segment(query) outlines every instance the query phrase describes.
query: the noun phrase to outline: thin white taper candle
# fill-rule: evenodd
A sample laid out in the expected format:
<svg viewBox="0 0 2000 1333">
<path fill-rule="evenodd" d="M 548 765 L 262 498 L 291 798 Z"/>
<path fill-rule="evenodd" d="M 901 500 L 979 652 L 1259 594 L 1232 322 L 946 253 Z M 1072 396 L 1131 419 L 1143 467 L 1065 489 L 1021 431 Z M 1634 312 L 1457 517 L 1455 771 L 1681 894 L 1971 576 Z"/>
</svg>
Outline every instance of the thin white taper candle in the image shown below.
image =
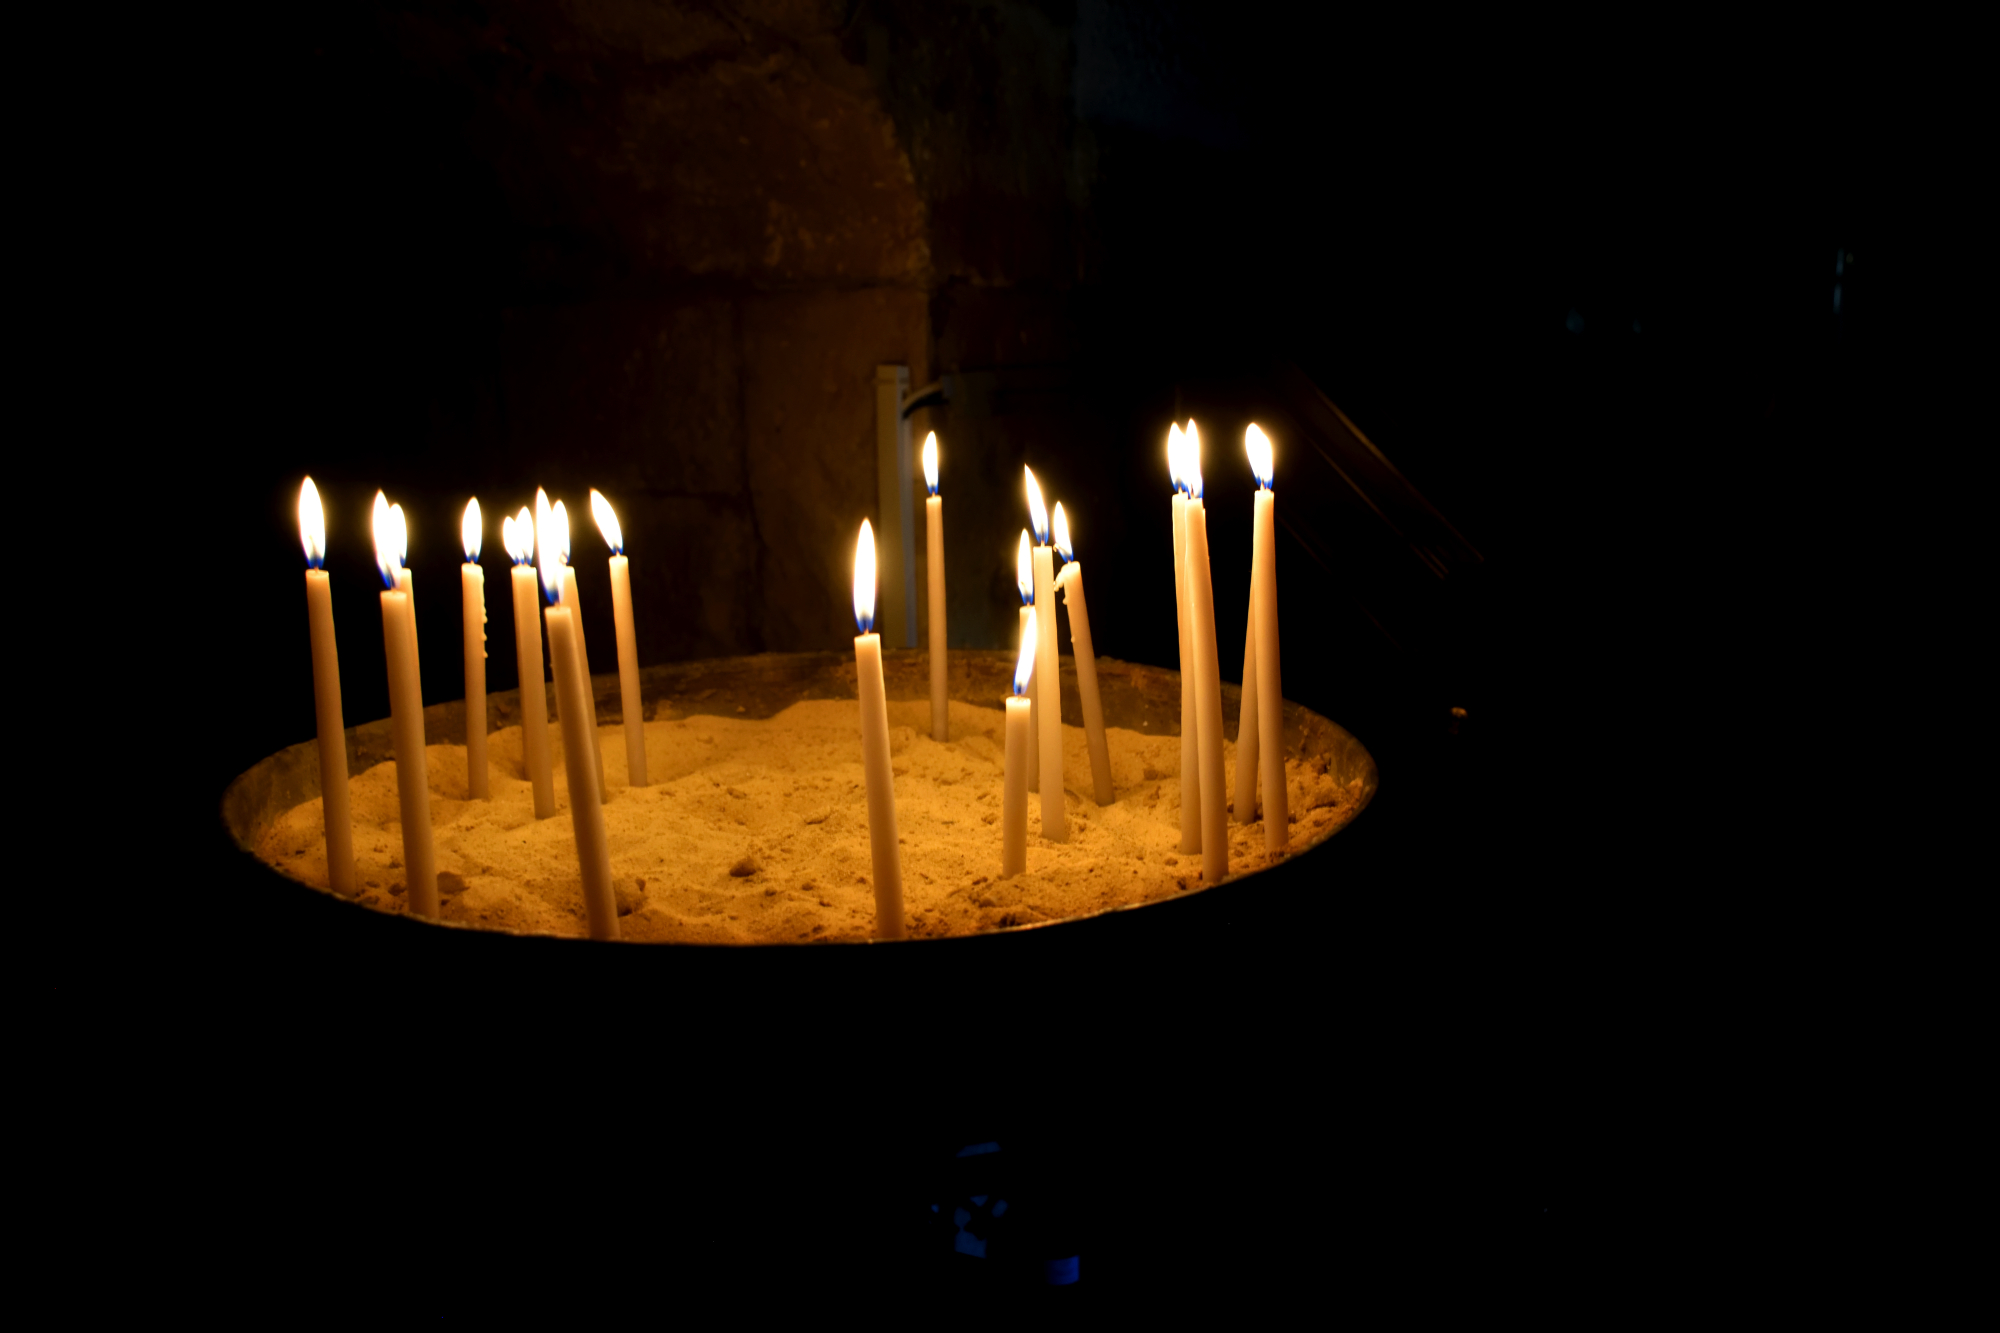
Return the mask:
<svg viewBox="0 0 2000 1333">
<path fill-rule="evenodd" d="M 855 556 L 854 603 L 858 634 L 855 640 L 860 727 L 869 821 L 877 939 L 903 939 L 905 934 L 900 856 L 880 635 L 872 631 L 876 592 L 876 562 L 872 524 L 863 519 Z"/>
<path fill-rule="evenodd" d="M 353 850 L 343 714 L 329 575 L 319 567 L 324 558 L 324 515 L 316 488 L 308 476 L 302 486 L 300 504 L 301 535 L 309 565 L 306 578 L 324 828 L 330 887 L 341 896 L 354 897 L 358 889 Z"/>
</svg>

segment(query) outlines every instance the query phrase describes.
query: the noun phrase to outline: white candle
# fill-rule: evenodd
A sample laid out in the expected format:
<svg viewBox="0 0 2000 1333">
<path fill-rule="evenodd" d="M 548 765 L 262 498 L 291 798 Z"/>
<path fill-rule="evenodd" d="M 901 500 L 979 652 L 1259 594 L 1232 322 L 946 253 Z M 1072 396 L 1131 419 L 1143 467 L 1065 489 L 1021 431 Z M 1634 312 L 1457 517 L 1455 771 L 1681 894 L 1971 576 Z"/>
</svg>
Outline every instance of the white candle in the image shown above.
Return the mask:
<svg viewBox="0 0 2000 1333">
<path fill-rule="evenodd" d="M 1175 488 L 1172 507 L 1181 694 L 1180 831 L 1179 851 L 1183 854 L 1198 853 L 1202 847 L 1200 816 L 1200 771 L 1194 685 L 1191 605 L 1186 553 L 1186 511 L 1184 438 L 1177 422 L 1170 430 L 1168 445 L 1169 466 Z"/>
<path fill-rule="evenodd" d="M 407 522 L 402 506 L 398 503 L 388 506 L 399 564 L 396 574 L 397 590 L 406 595 L 405 609 L 409 619 L 412 645 L 419 643 L 416 631 L 413 572 L 407 568 L 408 548 Z M 421 687 L 420 648 L 415 658 L 420 689 Z"/>
<path fill-rule="evenodd" d="M 574 569 L 565 563 L 562 572 L 562 604 L 573 611 L 573 628 L 577 641 L 577 649 L 583 672 L 585 710 L 580 714 L 572 714 L 569 700 L 559 694 L 560 716 L 565 720 L 577 715 L 582 730 L 589 739 L 596 784 L 601 799 L 608 801 L 602 763 L 601 744 L 597 723 L 593 679 L 590 671 L 586 643 L 582 628 L 582 616 Z"/>
<path fill-rule="evenodd" d="M 1196 715 L 1201 786 L 1200 802 L 1204 883 L 1211 886 L 1220 882 L 1228 873 L 1224 762 L 1216 636 L 1201 473 L 1199 434 L 1190 420 L 1184 452 L 1190 493 L 1185 511 L 1192 636 L 1194 650 Z"/>
<path fill-rule="evenodd" d="M 329 576 L 322 568 L 325 547 L 323 510 L 315 485 L 308 476 L 302 485 L 299 508 L 302 542 L 309 567 L 306 576 L 324 826 L 330 885 L 337 894 L 352 898 L 357 892 L 352 838 L 343 714 Z"/>
<path fill-rule="evenodd" d="M 596 712 L 593 677 L 590 670 L 580 602 L 574 571 L 569 562 L 571 546 L 567 514 L 563 501 L 556 501 L 551 511 L 555 532 L 560 536 L 555 548 L 562 567 L 561 603 L 573 609 L 573 627 L 577 637 L 578 651 L 584 673 L 585 697 L 589 707 L 582 716 L 583 729 L 590 739 L 597 790 L 602 800 L 608 801 L 608 789 L 605 782 Z M 559 719 L 566 719 L 569 715 L 566 703 L 558 690 Z"/>
<path fill-rule="evenodd" d="M 511 589 L 515 621 L 519 694 L 522 716 L 524 769 L 533 789 L 535 818 L 546 819 L 555 813 L 540 616 L 540 595 L 535 567 L 529 563 L 535 546 L 533 521 L 525 506 L 516 517 L 503 522 L 503 539 L 512 560 Z"/>
<path fill-rule="evenodd" d="M 584 729 L 567 725 L 563 730 L 567 783 L 589 935 L 594 940 L 615 940 L 620 937 L 602 805 L 595 783 L 594 753 Z M 583 669 L 581 645 L 572 608 L 554 603 L 546 610 L 560 705 L 566 718 L 589 715 L 587 677 Z M 555 566 L 544 565 L 542 571 L 545 590 L 552 604 L 561 585 Z"/>
<path fill-rule="evenodd" d="M 1050 537 L 1049 521 L 1039 487 L 1029 469 L 1024 468 L 1031 522 L 1038 544 L 1032 551 L 1036 605 L 1047 614 L 1038 616 L 1038 645 L 1037 673 L 1050 702 L 1036 709 L 1043 838 L 1056 842 L 1066 842 L 1068 830 L 1064 800 L 1063 759 L 1061 746 L 1060 683 L 1053 590 L 1053 550 L 1048 544 Z"/>
<path fill-rule="evenodd" d="M 1256 820 L 1258 755 L 1258 712 L 1256 662 L 1256 620 L 1253 603 L 1251 613 L 1246 618 L 1246 633 L 1242 673 L 1234 790 L 1235 819 L 1246 826 Z"/>
<path fill-rule="evenodd" d="M 396 590 L 400 543 L 393 539 L 386 498 L 379 491 L 375 503 L 375 538 L 378 566 L 386 588 L 381 597 L 385 648 L 409 910 L 412 915 L 433 919 L 439 915 L 433 840 L 429 806 L 424 720 L 409 594 Z"/>
<path fill-rule="evenodd" d="M 923 468 L 929 495 L 926 501 L 930 671 L 933 739 L 942 743 L 948 740 L 948 703 L 946 689 L 947 663 L 945 593 L 945 564 L 942 524 L 942 502 L 939 493 L 936 435 L 931 431 L 926 437 L 923 453 Z"/>
<path fill-rule="evenodd" d="M 1019 612 L 1020 633 L 1027 634 L 1034 617 L 1034 593 L 1032 544 L 1029 533 L 1023 529 L 1017 550 L 1017 586 L 1023 603 Z M 1031 676 L 1027 688 L 1030 722 L 1030 741 L 1025 768 L 1026 789 L 1030 792 L 1039 792 L 1039 748 L 1035 720 L 1038 715 L 1039 680 Z"/>
<path fill-rule="evenodd" d="M 876 908 L 876 938 L 901 939 L 905 936 L 900 855 L 880 640 L 872 630 L 876 596 L 876 562 L 872 525 L 864 519 L 858 540 L 854 568 L 854 609 L 859 632 L 855 640 L 861 738 L 867 797 Z"/>
<path fill-rule="evenodd" d="M 1108 806 L 1115 800 L 1080 562 L 1076 561 L 1064 509 L 1059 501 L 1053 508 L 1052 522 L 1055 547 L 1066 561 L 1056 581 L 1069 612 L 1088 751 L 1092 771 L 1094 799 L 1099 806 Z"/>
<path fill-rule="evenodd" d="M 1271 444 L 1259 427 L 1251 423 L 1246 432 L 1246 447 L 1260 486 L 1254 495 L 1251 621 L 1255 639 L 1258 698 L 1257 738 L 1261 749 L 1261 777 L 1263 792 L 1263 815 L 1267 852 L 1274 856 L 1284 851 L 1288 843 L 1289 811 L 1284 762 L 1283 705 L 1280 669 L 1275 560 L 1274 466 Z M 1250 674 L 1246 665 L 1246 700 Z"/>
<path fill-rule="evenodd" d="M 1034 610 L 1025 608 L 1021 638 L 1013 681 L 1013 695 L 1005 700 L 1005 743 L 1003 781 L 1003 860 L 1000 878 L 1010 878 L 1026 869 L 1027 766 L 1035 748 L 1031 731 L 1032 711 L 1026 692 L 1035 666 L 1039 637 Z"/>
<path fill-rule="evenodd" d="M 463 628 L 468 795 L 470 799 L 490 799 L 486 722 L 485 643 L 486 617 L 483 570 L 478 562 L 483 538 L 481 513 L 476 498 L 469 501 L 462 523 L 462 540 L 467 559 L 462 568 L 462 620 Z"/>
<path fill-rule="evenodd" d="M 628 760 L 628 785 L 635 787 L 648 786 L 643 709 L 630 585 L 629 562 L 622 550 L 622 530 L 608 501 L 595 488 L 590 492 L 593 516 L 612 553 L 609 560 L 623 724 Z"/>
</svg>

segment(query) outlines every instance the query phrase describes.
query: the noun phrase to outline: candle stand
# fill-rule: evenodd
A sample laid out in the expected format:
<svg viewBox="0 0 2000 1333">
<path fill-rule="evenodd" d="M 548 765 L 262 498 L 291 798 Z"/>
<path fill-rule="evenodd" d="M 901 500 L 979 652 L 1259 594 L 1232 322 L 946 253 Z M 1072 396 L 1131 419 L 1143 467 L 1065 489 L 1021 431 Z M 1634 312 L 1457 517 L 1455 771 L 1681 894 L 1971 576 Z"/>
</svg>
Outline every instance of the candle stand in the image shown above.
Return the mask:
<svg viewBox="0 0 2000 1333">
<path fill-rule="evenodd" d="M 798 701 L 854 698 L 854 662 L 843 652 L 762 655 L 659 665 L 642 671 L 641 693 L 648 720 L 706 714 L 746 719 L 768 718 Z M 269 827 L 285 810 L 319 796 L 318 742 L 311 740 L 280 750 L 238 777 L 222 796 L 222 821 L 240 853 L 249 858 Z M 1158 735 L 1178 735 L 1181 719 L 1179 676 L 1169 670 L 1099 658 L 1098 676 L 1107 726 Z M 256 862 L 268 903 L 257 904 L 280 912 L 306 894 L 337 910 L 345 925 L 362 932 L 443 931 L 431 947 L 440 950 L 505 948 L 537 937 L 398 919 L 357 907 Z M 1358 791 L 1358 806 L 1365 808 L 1377 785 L 1376 767 L 1367 750 L 1339 725 L 1289 702 L 1285 708 L 1286 751 L 1298 758 L 1325 761 L 1336 787 Z M 1011 651 L 957 651 L 949 656 L 949 697 L 996 710 L 1009 691 L 1016 657 Z M 931 680 L 928 653 L 892 650 L 884 654 L 885 686 L 891 700 L 928 700 Z M 1214 891 L 1198 888 L 1182 899 L 1112 908 L 1081 918 L 1008 927 L 994 934 L 1026 938 L 1074 928 L 1097 917 L 1108 918 L 1097 930 L 1125 931 L 1124 917 Z M 393 756 L 390 723 L 385 719 L 347 729 L 349 772 L 360 773 Z M 463 744 L 466 705 L 454 700 L 423 710 L 427 743 Z M 1331 849 L 1316 847 L 1277 865 L 1223 882 L 1224 891 L 1246 892 L 1245 881 L 1318 869 L 1314 860 Z M 600 725 L 622 723 L 622 694 L 616 672 L 592 677 Z M 520 725 L 522 707 L 518 690 L 488 695 L 486 730 Z M 708 946 L 657 944 L 645 947 L 679 953 L 791 951 L 784 945 Z M 1063 694 L 1074 713 L 1077 690 L 1075 659 L 1062 658 Z M 984 935 L 910 942 L 928 948 L 977 944 Z M 1237 687 L 1224 685 L 1225 711 L 1231 726 L 1241 701 Z M 576 948 L 585 940 L 539 940 L 542 944 Z M 812 947 L 877 949 L 886 942 Z M 1009 945 L 1016 952 L 1038 951 L 1039 943 Z"/>
</svg>

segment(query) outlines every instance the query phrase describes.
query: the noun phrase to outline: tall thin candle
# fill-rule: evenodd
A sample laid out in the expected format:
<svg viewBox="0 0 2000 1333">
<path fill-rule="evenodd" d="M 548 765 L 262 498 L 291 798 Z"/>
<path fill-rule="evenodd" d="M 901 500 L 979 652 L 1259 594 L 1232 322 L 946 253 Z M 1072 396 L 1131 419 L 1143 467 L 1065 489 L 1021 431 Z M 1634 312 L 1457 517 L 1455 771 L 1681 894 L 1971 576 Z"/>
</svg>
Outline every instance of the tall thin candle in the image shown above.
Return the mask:
<svg viewBox="0 0 2000 1333">
<path fill-rule="evenodd" d="M 329 577 L 323 566 L 325 545 L 324 515 L 316 487 L 309 476 L 302 484 L 299 505 L 301 536 L 307 562 L 306 579 L 325 840 L 331 888 L 338 894 L 352 898 L 357 892 L 350 809 L 345 735 Z"/>
<path fill-rule="evenodd" d="M 616 941 L 620 933 L 612 884 L 602 800 L 596 785 L 596 761 L 587 730 L 574 726 L 563 727 L 566 779 L 588 928 L 591 939 Z M 549 602 L 547 621 L 560 701 L 564 717 L 589 717 L 588 690 L 574 608 L 556 601 L 563 586 L 560 561 L 545 561 L 541 568 L 542 587 Z M 560 511 L 553 516 L 558 526 L 567 520 Z"/>
<path fill-rule="evenodd" d="M 1181 680 L 1180 853 L 1189 854 L 1201 852 L 1199 733 L 1195 705 L 1193 641 L 1190 592 L 1186 554 L 1186 514 L 1185 441 L 1178 422 L 1170 428 L 1168 443 L 1169 467 L 1175 489 L 1172 510 L 1180 676 Z"/>
<path fill-rule="evenodd" d="M 942 521 L 942 501 L 939 493 L 937 441 L 935 431 L 926 435 L 922 457 L 924 474 L 929 494 L 926 501 L 928 589 L 928 627 L 933 739 L 939 742 L 949 741 L 948 726 L 945 567 Z"/>
<path fill-rule="evenodd" d="M 1224 760 L 1217 648 L 1198 432 L 1192 419 L 1185 435 L 1184 458 L 1189 495 L 1185 513 L 1195 676 L 1196 714 L 1201 785 L 1200 800 L 1204 883 L 1212 886 L 1226 877 L 1228 870 Z"/>
<path fill-rule="evenodd" d="M 462 522 L 462 541 L 467 561 L 462 567 L 462 619 L 464 651 L 466 750 L 469 799 L 490 799 L 486 711 L 486 617 L 483 570 L 478 562 L 483 542 L 482 517 L 475 497 L 469 501 Z"/>
<path fill-rule="evenodd" d="M 567 513 L 562 501 L 556 501 L 552 510 L 557 532 L 561 534 L 559 553 L 563 573 L 562 602 L 574 611 L 573 620 L 579 658 L 582 664 L 585 697 L 588 707 L 582 715 L 582 725 L 590 741 L 597 788 L 601 800 L 608 801 L 609 797 L 604 775 L 595 697 L 575 573 L 569 562 L 571 549 Z M 567 700 L 561 700 L 558 692 L 562 718 L 570 717 Z"/>
<path fill-rule="evenodd" d="M 1289 812 L 1284 763 L 1282 688 L 1280 670 L 1276 584 L 1274 469 L 1272 444 L 1254 422 L 1246 429 L 1246 448 L 1260 485 L 1253 499 L 1253 553 L 1250 620 L 1255 633 L 1257 696 L 1257 734 L 1260 745 L 1266 851 L 1273 855 L 1283 852 L 1288 844 Z M 1251 670 L 1245 663 L 1246 705 Z"/>
<path fill-rule="evenodd" d="M 871 523 L 864 518 L 858 539 L 854 567 L 854 608 L 858 632 L 855 642 L 861 737 L 871 844 L 877 939 L 903 939 L 905 934 L 900 853 L 879 633 L 872 632 L 876 598 L 876 553 Z"/>
<path fill-rule="evenodd" d="M 1024 468 L 1030 518 L 1037 544 L 1032 553 L 1037 607 L 1046 613 L 1038 617 L 1038 670 L 1048 702 L 1038 707 L 1036 720 L 1040 771 L 1040 798 L 1043 838 L 1059 843 L 1067 841 L 1068 831 L 1064 799 L 1063 758 L 1061 746 L 1060 683 L 1053 590 L 1053 554 L 1048 516 L 1039 487 L 1030 469 Z"/>
<path fill-rule="evenodd" d="M 1017 553 L 1017 586 L 1022 602 L 1019 612 L 1020 633 L 1027 636 L 1035 614 L 1032 545 L 1029 533 L 1025 529 L 1021 532 Z M 1031 673 L 1027 686 L 1030 738 L 1025 769 L 1026 791 L 1039 792 L 1039 750 L 1035 720 L 1038 708 L 1039 682 Z"/>
<path fill-rule="evenodd" d="M 622 549 L 622 530 L 610 503 L 594 488 L 590 494 L 593 516 L 611 551 L 608 564 L 611 582 L 622 715 L 628 762 L 628 784 L 634 787 L 648 786 L 643 711 L 630 582 L 629 562 Z"/>
<path fill-rule="evenodd" d="M 399 564 L 396 572 L 397 590 L 406 595 L 405 611 L 409 618 L 411 643 L 418 646 L 414 606 L 414 583 L 413 572 L 407 568 L 408 550 L 408 533 L 407 520 L 400 502 L 389 506 L 389 517 L 392 524 Z M 420 647 L 414 649 L 419 685 L 421 690 Z"/>
<path fill-rule="evenodd" d="M 1026 693 L 1035 666 L 1039 636 L 1034 609 L 1026 608 L 1011 695 L 1005 702 L 1005 740 L 1003 782 L 1003 863 L 1000 877 L 1006 879 L 1023 872 L 1026 866 L 1027 765 L 1034 751 L 1031 723 L 1031 707 Z"/>
<path fill-rule="evenodd" d="M 438 915 L 438 895 L 428 792 L 426 741 L 409 594 L 397 590 L 400 542 L 394 533 L 386 499 L 379 491 L 375 503 L 374 528 L 378 567 L 386 589 L 380 594 L 392 721 L 392 731 L 403 842 L 409 913 L 434 920 Z"/>
<path fill-rule="evenodd" d="M 1058 501 L 1051 513 L 1055 548 L 1065 561 L 1056 581 L 1068 608 L 1088 750 L 1092 773 L 1094 798 L 1099 806 L 1109 806 L 1115 799 L 1081 567 L 1075 556 L 1064 508 Z"/>
<path fill-rule="evenodd" d="M 511 591 L 515 622 L 519 696 L 522 718 L 524 767 L 532 788 L 535 818 L 551 818 L 555 813 L 540 614 L 541 595 L 537 588 L 537 572 L 531 560 L 536 545 L 534 523 L 526 506 L 517 515 L 503 522 L 503 539 L 512 562 Z"/>
</svg>

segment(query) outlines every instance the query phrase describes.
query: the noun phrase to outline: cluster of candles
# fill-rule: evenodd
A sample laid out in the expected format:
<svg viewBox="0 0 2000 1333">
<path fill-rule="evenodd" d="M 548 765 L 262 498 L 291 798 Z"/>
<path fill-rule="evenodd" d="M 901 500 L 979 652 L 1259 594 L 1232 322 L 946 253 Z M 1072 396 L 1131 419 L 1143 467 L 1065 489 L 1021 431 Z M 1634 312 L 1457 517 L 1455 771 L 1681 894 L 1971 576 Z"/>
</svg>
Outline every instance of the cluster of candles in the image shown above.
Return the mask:
<svg viewBox="0 0 2000 1333">
<path fill-rule="evenodd" d="M 538 820 L 556 809 L 544 690 L 542 629 L 546 626 L 589 936 L 619 938 L 603 807 L 606 788 L 565 507 L 538 489 L 535 508 L 503 519 L 503 539 L 510 558 L 526 771 Z M 1044 839 L 1067 842 L 1060 711 L 1057 670 L 1056 591 L 1068 606 L 1095 801 L 1108 806 L 1115 797 L 1082 580 L 1062 504 L 1047 509 L 1032 470 L 1024 469 L 1030 524 L 1019 543 L 1020 643 L 1005 719 L 1002 879 L 1026 870 L 1027 794 L 1039 791 Z M 1198 434 L 1194 421 L 1170 430 L 1176 590 L 1182 677 L 1181 851 L 1203 855 L 1203 879 L 1212 885 L 1228 874 L 1220 687 Z M 438 913 L 412 573 L 406 568 L 408 531 L 401 508 L 377 492 L 373 521 L 410 912 L 435 919 Z M 1260 775 L 1268 852 L 1282 852 L 1288 835 L 1276 610 L 1271 446 L 1253 424 L 1245 442 L 1259 485 L 1253 500 L 1253 563 L 1239 732 L 1236 813 L 1244 824 L 1255 820 Z M 864 518 L 855 550 L 853 594 L 860 725 L 879 939 L 903 938 L 902 881 L 880 636 L 874 632 L 876 557 L 872 526 Z M 356 893 L 342 713 L 322 506 L 310 477 L 300 495 L 330 887 L 346 897 Z M 462 589 L 468 798 L 490 799 L 485 721 L 485 588 L 479 557 L 484 526 L 476 497 L 464 514 Z M 631 786 L 649 785 L 628 563 L 620 525 L 608 500 L 591 490 L 592 513 L 608 547 L 621 698 Z M 932 738 L 948 741 L 943 534 L 935 433 L 924 444 Z"/>
<path fill-rule="evenodd" d="M 602 804 L 607 800 L 575 573 L 569 566 L 570 536 L 566 506 L 537 489 L 535 508 L 503 519 L 503 541 L 511 559 L 517 662 L 522 683 L 543 681 L 543 626 L 547 628 L 575 837 L 591 937 L 615 940 L 618 930 Z M 420 664 L 415 624 L 413 574 L 406 567 L 408 532 L 401 508 L 376 493 L 372 534 L 384 588 L 380 596 L 410 911 L 417 916 L 438 917 L 438 896 L 429 806 Z M 307 588 L 329 877 L 334 892 L 352 897 L 355 883 L 341 700 L 329 577 L 324 569 L 325 521 L 317 490 L 309 476 L 301 487 L 298 518 L 307 562 Z M 477 498 L 467 504 L 461 532 L 466 561 L 461 570 L 468 799 L 491 799 L 486 730 L 484 572 L 478 562 L 484 536 Z M 591 491 L 592 512 L 607 545 L 630 785 L 648 785 L 629 565 L 615 512 L 600 493 Z M 521 689 L 524 763 L 538 820 L 556 812 L 545 693 L 537 687 Z"/>
</svg>

